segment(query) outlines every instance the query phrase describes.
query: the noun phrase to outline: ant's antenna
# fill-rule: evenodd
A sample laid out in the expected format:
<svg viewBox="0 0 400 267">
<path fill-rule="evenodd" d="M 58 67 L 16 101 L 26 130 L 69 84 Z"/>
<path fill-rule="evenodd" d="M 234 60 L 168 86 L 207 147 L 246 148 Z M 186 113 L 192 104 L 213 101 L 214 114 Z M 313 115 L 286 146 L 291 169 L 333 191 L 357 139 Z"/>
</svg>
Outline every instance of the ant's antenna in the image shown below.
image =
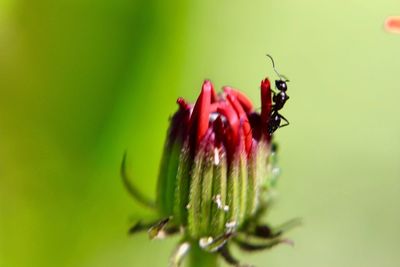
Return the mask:
<svg viewBox="0 0 400 267">
<path fill-rule="evenodd" d="M 279 77 L 281 80 L 285 80 L 285 82 L 289 82 L 289 80 L 283 75 L 282 75 L 276 70 L 274 60 L 271 55 L 267 54 L 266 56 L 270 58 L 272 62 L 273 68 L 275 72 Z"/>
</svg>

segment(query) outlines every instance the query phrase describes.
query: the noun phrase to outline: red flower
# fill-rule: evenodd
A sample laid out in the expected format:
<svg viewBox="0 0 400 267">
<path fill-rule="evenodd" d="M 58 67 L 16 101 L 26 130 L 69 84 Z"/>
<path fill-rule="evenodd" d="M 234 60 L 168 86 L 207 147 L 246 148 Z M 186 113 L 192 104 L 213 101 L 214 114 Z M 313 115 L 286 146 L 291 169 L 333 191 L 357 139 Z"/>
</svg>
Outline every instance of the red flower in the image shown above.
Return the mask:
<svg viewBox="0 0 400 267">
<path fill-rule="evenodd" d="M 247 155 L 250 155 L 252 146 L 257 144 L 262 138 L 269 141 L 272 138 L 268 131 L 268 124 L 271 112 L 272 104 L 270 83 L 268 79 L 261 81 L 261 114 L 255 112 L 251 101 L 246 95 L 237 90 L 230 87 L 224 87 L 222 95 L 217 95 L 211 82 L 207 79 L 203 84 L 201 92 L 193 108 L 193 106 L 185 102 L 184 98 L 179 98 L 177 102 L 180 108 L 173 118 L 171 124 L 170 139 L 180 138 L 181 140 L 186 134 L 191 138 L 190 147 L 193 152 L 198 149 L 205 136 L 211 136 L 217 146 L 224 146 L 231 161 L 236 153 L 240 152 L 240 149 L 244 149 Z"/>
<path fill-rule="evenodd" d="M 256 112 L 250 99 L 244 94 L 237 90 L 230 87 L 224 87 L 221 94 L 216 93 L 211 82 L 207 80 L 203 83 L 202 90 L 194 105 L 189 104 L 182 97 L 177 100 L 179 108 L 172 118 L 159 176 L 157 205 L 164 216 L 172 216 L 177 224 L 187 226 L 190 236 L 197 237 L 222 234 L 227 230 L 227 223 L 232 228 L 238 228 L 259 209 L 260 204 L 266 196 L 270 185 L 268 177 L 268 158 L 270 154 L 270 145 L 271 137 L 269 124 L 272 110 L 272 95 L 269 79 L 261 81 L 261 113 Z M 214 204 L 216 196 L 222 206 L 226 206 L 229 211 L 221 212 Z M 204 218 L 210 218 L 205 224 Z"/>
<path fill-rule="evenodd" d="M 199 96 L 194 105 L 187 103 L 182 97 L 177 100 L 180 109 L 172 116 L 161 164 L 158 185 L 156 206 L 163 219 L 150 228 L 149 233 L 151 238 L 159 237 L 180 231 L 184 233 L 184 237 L 172 258 L 173 266 L 178 266 L 184 255 L 192 245 L 211 253 L 217 252 L 233 264 L 238 264 L 229 253 L 227 242 L 231 240 L 244 250 L 257 250 L 270 247 L 285 241 L 281 236 L 284 229 L 273 229 L 266 225 L 260 225 L 259 220 L 271 200 L 271 192 L 276 178 L 275 153 L 271 146 L 272 133 L 281 126 L 279 120 L 285 118 L 278 113 L 288 98 L 286 94 L 286 84 L 284 80 L 277 80 L 276 85 L 280 95 L 271 91 L 270 81 L 266 79 L 261 82 L 261 112 L 256 112 L 250 99 L 243 93 L 230 87 L 224 87 L 221 94 L 216 93 L 211 82 L 207 80 L 204 82 Z M 130 232 L 135 232 L 146 227 L 139 223 L 132 228 Z M 264 241 L 261 243 L 252 243 L 252 237 Z M 131 187 L 130 192 L 138 198 L 139 194 Z"/>
</svg>

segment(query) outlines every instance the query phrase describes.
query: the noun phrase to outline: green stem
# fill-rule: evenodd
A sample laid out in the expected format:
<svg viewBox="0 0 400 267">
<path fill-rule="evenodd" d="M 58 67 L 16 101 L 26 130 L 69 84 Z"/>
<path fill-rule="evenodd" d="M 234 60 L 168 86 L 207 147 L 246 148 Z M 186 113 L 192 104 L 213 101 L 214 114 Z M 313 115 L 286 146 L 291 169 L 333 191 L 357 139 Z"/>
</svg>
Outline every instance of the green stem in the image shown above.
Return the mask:
<svg viewBox="0 0 400 267">
<path fill-rule="evenodd" d="M 218 254 L 216 253 L 212 253 L 205 251 L 198 246 L 198 244 L 192 244 L 192 246 L 189 252 L 189 263 L 188 267 L 218 267 Z"/>
</svg>

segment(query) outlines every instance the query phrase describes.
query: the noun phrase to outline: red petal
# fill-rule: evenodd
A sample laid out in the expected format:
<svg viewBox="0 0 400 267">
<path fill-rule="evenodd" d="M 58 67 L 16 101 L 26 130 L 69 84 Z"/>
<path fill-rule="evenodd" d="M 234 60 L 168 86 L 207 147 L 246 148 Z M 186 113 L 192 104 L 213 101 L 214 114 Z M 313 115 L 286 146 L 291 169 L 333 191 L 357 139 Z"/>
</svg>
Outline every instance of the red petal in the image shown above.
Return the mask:
<svg viewBox="0 0 400 267">
<path fill-rule="evenodd" d="M 190 124 L 192 129 L 196 132 L 196 143 L 199 144 L 199 143 L 206 133 L 209 126 L 209 118 L 211 101 L 212 89 L 212 83 L 206 79 L 203 84 L 201 92 L 195 104 Z"/>
<path fill-rule="evenodd" d="M 261 114 L 262 132 L 267 132 L 267 127 L 270 117 L 271 109 L 272 107 L 271 86 L 270 82 L 268 78 L 267 78 L 261 82 Z"/>
<path fill-rule="evenodd" d="M 217 102 L 219 97 L 218 96 L 215 90 L 214 89 L 213 85 L 210 81 L 211 87 L 211 103 Z"/>
<path fill-rule="evenodd" d="M 236 97 L 242 106 L 244 110 L 248 113 L 252 112 L 253 108 L 253 106 L 251 100 L 244 94 L 239 91 L 227 86 L 223 87 L 223 89 L 226 94 L 230 94 Z"/>
<path fill-rule="evenodd" d="M 219 107 L 220 103 L 218 102 L 214 102 L 216 103 L 212 103 L 210 106 L 210 113 L 217 112 L 217 108 Z"/>
<path fill-rule="evenodd" d="M 230 106 L 228 102 L 221 102 L 221 103 L 217 109 L 217 112 L 221 114 L 227 119 L 230 130 L 229 140 L 227 145 L 228 145 L 232 153 L 233 153 L 235 149 L 239 142 L 239 132 L 240 122 L 238 117 L 235 111 L 231 105 Z"/>
<path fill-rule="evenodd" d="M 180 96 L 177 100 L 177 103 L 181 109 L 186 110 L 190 109 L 190 105 L 181 97 Z"/>
<path fill-rule="evenodd" d="M 251 150 L 252 140 L 252 134 L 251 129 L 248 118 L 244 110 L 237 99 L 233 95 L 229 94 L 227 94 L 227 98 L 228 100 L 234 108 L 240 120 L 242 127 L 244 136 L 245 146 L 247 154 L 249 154 Z"/>
</svg>

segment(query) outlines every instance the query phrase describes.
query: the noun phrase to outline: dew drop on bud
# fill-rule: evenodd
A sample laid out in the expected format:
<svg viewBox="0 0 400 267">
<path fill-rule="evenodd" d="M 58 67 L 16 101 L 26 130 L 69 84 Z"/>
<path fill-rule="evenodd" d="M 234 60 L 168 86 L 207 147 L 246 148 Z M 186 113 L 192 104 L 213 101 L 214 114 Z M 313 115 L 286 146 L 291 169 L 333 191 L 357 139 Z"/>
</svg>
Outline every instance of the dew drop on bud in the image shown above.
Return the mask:
<svg viewBox="0 0 400 267">
<path fill-rule="evenodd" d="M 218 148 L 215 148 L 214 151 L 214 165 L 217 166 L 220 164 L 220 160 Z"/>
<path fill-rule="evenodd" d="M 228 205 L 224 205 L 222 202 L 221 195 L 219 194 L 215 196 L 214 195 L 213 200 L 217 206 L 217 208 L 224 211 L 224 212 L 228 212 L 229 211 L 229 207 Z"/>
<path fill-rule="evenodd" d="M 207 247 L 214 241 L 212 237 L 202 237 L 204 238 L 200 238 L 199 241 L 199 245 L 201 248 L 205 248 Z"/>
<path fill-rule="evenodd" d="M 233 231 L 236 227 L 237 226 L 237 222 L 235 221 L 229 221 L 231 222 L 227 222 L 225 225 L 225 226 L 228 231 L 229 233 L 229 231 Z"/>
</svg>

